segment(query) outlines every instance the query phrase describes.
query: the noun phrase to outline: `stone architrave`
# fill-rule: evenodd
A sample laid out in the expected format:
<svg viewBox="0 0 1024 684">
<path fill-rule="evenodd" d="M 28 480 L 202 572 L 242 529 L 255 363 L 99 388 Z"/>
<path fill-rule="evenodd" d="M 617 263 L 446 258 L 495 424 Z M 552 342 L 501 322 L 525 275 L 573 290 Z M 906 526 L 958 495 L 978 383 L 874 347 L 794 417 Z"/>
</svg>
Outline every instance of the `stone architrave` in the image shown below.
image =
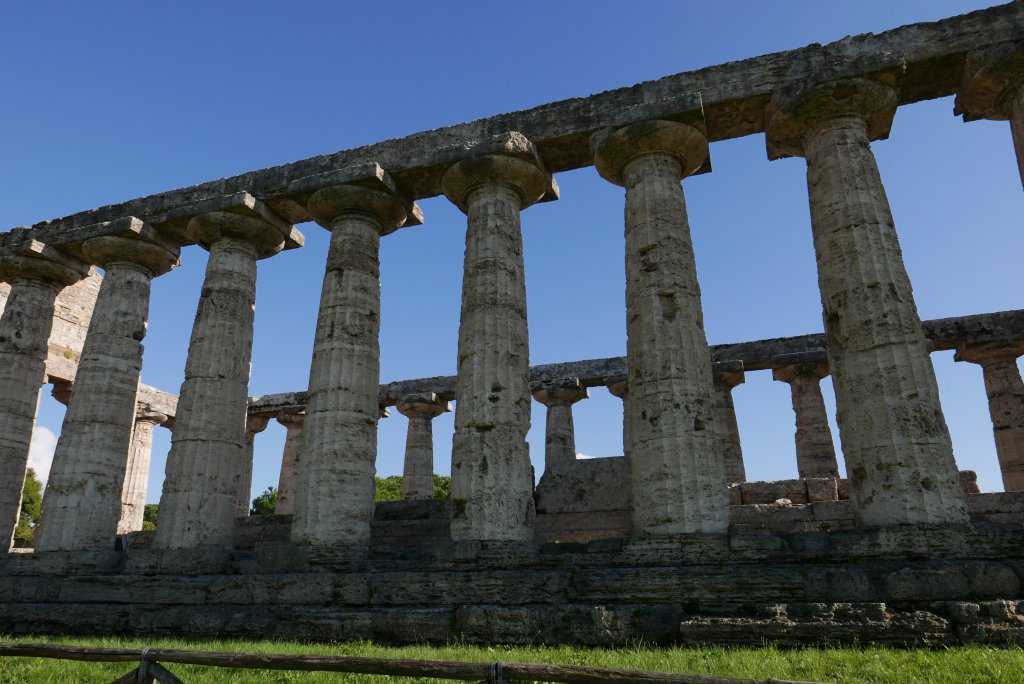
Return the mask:
<svg viewBox="0 0 1024 684">
<path fill-rule="evenodd" d="M 790 385 L 793 409 L 795 414 L 796 426 L 795 438 L 797 466 L 800 478 L 839 478 L 838 464 L 824 401 L 820 386 L 820 380 L 830 374 L 825 350 L 815 352 L 781 355 L 773 358 L 773 379 Z"/>
<path fill-rule="evenodd" d="M 591 142 L 599 175 L 626 189 L 625 225 L 626 249 L 627 366 L 630 397 L 628 405 L 634 531 L 639 534 L 724 533 L 729 525 L 726 477 L 716 425 L 710 350 L 704 333 L 699 284 L 681 180 L 695 172 L 708 158 L 706 135 L 691 125 L 665 121 L 649 121 L 598 133 Z"/>
<path fill-rule="evenodd" d="M 240 476 L 238 480 L 238 491 L 236 497 L 236 517 L 247 517 L 250 513 L 252 497 L 252 480 L 254 464 L 254 448 L 256 435 L 263 432 L 267 427 L 272 416 L 259 414 L 248 414 L 246 419 L 245 438 L 245 455 L 241 467 Z"/>
<path fill-rule="evenodd" d="M 847 79 L 820 85 L 802 85 L 795 92 L 777 93 L 766 114 L 769 157 L 802 156 L 806 159 L 810 206 L 828 355 L 837 402 L 837 415 L 855 512 L 860 525 L 875 526 L 922 523 L 965 523 L 968 519 L 950 438 L 941 408 L 928 341 L 924 335 L 889 206 L 869 141 L 887 136 L 898 102 L 895 89 L 874 79 Z"/>
<path fill-rule="evenodd" d="M 998 459 L 1005 492 L 1024 491 L 1024 382 L 1017 364 L 1017 358 L 1024 354 L 1024 343 L 1018 342 L 1009 344 L 987 343 L 960 346 L 956 355 L 957 361 L 967 361 L 981 365 L 993 428 Z"/>
<path fill-rule="evenodd" d="M 545 467 L 549 468 L 557 463 L 572 462 L 576 460 L 576 449 L 572 406 L 577 402 L 590 396 L 588 389 L 582 386 L 577 378 L 567 384 L 560 384 L 543 388 L 533 392 L 534 399 L 547 407 L 545 438 Z"/>
<path fill-rule="evenodd" d="M 85 257 L 105 270 L 75 378 L 74 387 L 55 452 L 43 500 L 41 521 L 35 537 L 36 551 L 112 550 L 121 515 L 122 501 L 136 415 L 136 403 L 148 317 L 152 279 L 176 267 L 180 250 L 138 219 L 124 219 L 124 233 L 92 238 L 81 246 Z"/>
<path fill-rule="evenodd" d="M 61 290 L 87 276 L 88 266 L 36 241 L 31 241 L 21 255 L 0 257 L 0 281 L 11 285 L 0 321 L 0 532 L 4 540 L 0 545 L 0 550 L 6 551 L 10 544 L 20 515 L 21 499 L 40 390 L 46 379 L 45 367 L 56 299 Z"/>
<path fill-rule="evenodd" d="M 1015 50 L 999 47 L 987 51 L 971 53 L 966 56 L 960 87 L 957 94 L 954 111 L 958 115 L 962 115 L 964 121 L 986 120 L 1009 120 L 1021 181 L 1024 186 L 1024 50 Z"/>
<path fill-rule="evenodd" d="M 274 513 L 280 515 L 294 513 L 295 479 L 298 468 L 305 414 L 300 412 L 290 412 L 279 414 L 275 420 L 286 428 L 286 435 L 279 478 L 277 495 Z"/>
<path fill-rule="evenodd" d="M 630 454 L 631 435 L 630 426 L 628 419 L 629 411 L 628 405 L 629 401 L 629 396 L 628 381 L 624 380 L 607 382 L 606 387 L 608 391 L 611 395 L 623 400 L 623 426 L 622 430 L 623 452 L 623 457 L 628 458 Z"/>
<path fill-rule="evenodd" d="M 316 329 L 298 471 L 295 481 L 291 538 L 296 543 L 356 549 L 368 548 L 374 505 L 373 488 L 374 484 L 378 420 L 381 414 L 378 397 L 380 301 L 379 256 L 380 238 L 406 224 L 414 209 L 402 196 L 393 180 L 375 164 L 363 176 L 335 182 L 335 176 L 299 180 L 290 187 L 294 191 L 313 186 L 305 205 L 315 221 L 331 233 Z"/>
<path fill-rule="evenodd" d="M 408 418 L 408 423 L 402 483 L 402 494 L 404 500 L 421 499 L 431 499 L 434 494 L 434 471 L 432 423 L 434 418 L 451 410 L 450 403 L 440 398 L 435 393 L 426 393 L 406 396 L 396 404 L 398 412 Z"/>
<path fill-rule="evenodd" d="M 169 420 L 167 415 L 154 411 L 145 411 L 137 415 L 127 462 L 127 466 L 121 498 L 120 520 L 117 525 L 117 535 L 143 530 L 144 514 L 152 452 L 153 436 L 156 426 L 164 424 Z"/>
<path fill-rule="evenodd" d="M 454 540 L 519 541 L 532 539 L 534 518 L 533 475 L 526 435 L 530 425 L 529 347 L 520 212 L 541 199 L 552 182 L 532 143 L 519 133 L 512 133 L 468 151 L 471 156 L 447 169 L 441 183 L 446 197 L 468 215 L 458 350 L 455 421 L 452 450 L 451 487 L 452 515 L 450 533 Z"/>
<path fill-rule="evenodd" d="M 712 369 L 715 394 L 716 425 L 720 442 L 725 470 L 726 480 L 729 484 L 746 482 L 746 478 L 739 432 L 732 392 L 733 388 L 745 382 L 743 361 L 724 361 L 714 363 Z"/>
<path fill-rule="evenodd" d="M 240 482 L 246 471 L 246 426 L 258 260 L 276 254 L 298 235 L 291 226 L 246 192 L 185 209 L 193 214 L 186 227 L 191 238 L 210 253 L 192 334 L 159 509 L 155 544 L 160 548 L 191 548 L 203 545 L 230 546 L 233 542 L 234 519 L 239 515 Z"/>
</svg>

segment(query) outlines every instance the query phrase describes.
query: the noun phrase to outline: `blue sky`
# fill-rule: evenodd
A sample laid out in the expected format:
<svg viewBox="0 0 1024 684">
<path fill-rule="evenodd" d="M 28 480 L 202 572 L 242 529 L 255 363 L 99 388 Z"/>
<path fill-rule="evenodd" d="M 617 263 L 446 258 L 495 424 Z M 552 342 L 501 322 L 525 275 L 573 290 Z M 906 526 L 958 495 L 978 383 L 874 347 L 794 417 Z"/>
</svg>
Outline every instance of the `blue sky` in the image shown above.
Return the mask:
<svg viewBox="0 0 1024 684">
<path fill-rule="evenodd" d="M 930 0 L 805 2 L 695 2 L 341 3 L 327 2 L 5 3 L 0 10 L 0 90 L 6 95 L 0 117 L 0 230 L 172 188 L 565 98 L 585 95 L 704 66 L 966 12 L 992 2 Z M 1021 308 L 1024 203 L 1006 122 L 963 123 L 952 115 L 951 97 L 900 108 L 889 140 L 874 144 L 923 319 Z M 766 161 L 763 135 L 711 144 L 714 173 L 685 180 L 709 341 L 719 343 L 807 333 L 822 329 L 802 159 Z M 589 168 L 557 175 L 563 199 L 526 210 L 523 220 L 532 363 L 621 355 L 625 351 L 622 193 Z M 421 201 L 426 223 L 386 237 L 382 247 L 382 381 L 454 373 L 465 218 L 442 197 Z M 325 230 L 305 223 L 306 246 L 260 263 L 251 395 L 305 388 L 327 242 Z M 192 246 L 183 251 L 181 268 L 155 281 L 143 381 L 177 393 L 207 253 Z M 749 479 L 794 478 L 793 416 L 787 386 L 758 371 L 734 392 Z M 978 470 L 982 490 L 1001 490 L 980 370 L 943 352 L 933 356 L 960 467 Z M 576 409 L 577 449 L 587 455 L 621 455 L 621 403 L 601 388 Z M 257 439 L 254 492 L 276 483 L 285 429 L 275 423 Z M 378 472 L 400 473 L 406 420 L 397 414 L 380 423 Z M 435 420 L 436 470 L 448 472 L 452 423 L 450 414 Z M 158 499 L 170 434 L 157 430 L 149 500 Z M 538 474 L 543 468 L 543 406 L 535 405 L 530 441 Z M 46 394 L 40 407 L 39 425 L 58 433 L 63 409 Z"/>
</svg>

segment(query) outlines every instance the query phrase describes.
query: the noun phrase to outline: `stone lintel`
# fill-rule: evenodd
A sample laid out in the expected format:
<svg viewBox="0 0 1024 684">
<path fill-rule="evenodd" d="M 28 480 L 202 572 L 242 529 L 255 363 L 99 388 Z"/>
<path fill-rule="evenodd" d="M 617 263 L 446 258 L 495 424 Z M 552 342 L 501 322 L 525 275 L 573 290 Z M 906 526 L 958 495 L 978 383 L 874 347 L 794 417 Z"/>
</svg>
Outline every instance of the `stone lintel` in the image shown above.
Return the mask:
<svg viewBox="0 0 1024 684">
<path fill-rule="evenodd" d="M 423 221 L 422 209 L 377 162 L 372 162 L 350 167 L 346 167 L 297 179 L 289 184 L 288 191 L 299 201 L 304 203 L 319 190 L 338 185 L 350 185 L 384 192 L 397 198 L 405 208 L 406 214 L 405 222 L 399 227 L 406 227 L 422 225 Z"/>
<path fill-rule="evenodd" d="M 966 53 L 996 45 L 1020 43 L 1024 38 L 1024 8 L 1019 1 L 940 20 L 911 24 L 875 34 L 846 37 L 823 46 L 818 44 L 701 68 L 593 95 L 542 104 L 532 109 L 508 113 L 314 157 L 183 188 L 175 189 L 34 224 L 33 230 L 46 241 L 64 244 L 66 235 L 81 227 L 129 214 L 149 219 L 200 198 L 248 190 L 269 202 L 277 212 L 295 224 L 309 220 L 304 207 L 287 195 L 288 182 L 323 171 L 375 161 L 382 163 L 416 199 L 440 195 L 440 177 L 448 163 L 441 159 L 442 148 L 455 141 L 475 139 L 492 130 L 521 130 L 535 142 L 552 173 L 580 168 L 593 163 L 588 141 L 593 132 L 614 124 L 621 111 L 654 102 L 666 107 L 681 93 L 699 92 L 708 123 L 708 140 L 715 141 L 755 134 L 764 130 L 764 105 L 775 90 L 791 83 L 799 83 L 826 71 L 831 78 L 850 77 L 907 63 L 907 72 L 900 94 L 900 104 L 947 96 L 956 91 L 960 76 L 958 65 Z M 6 236 L 0 232 L 0 252 L 5 252 Z M 662 109 L 657 117 L 666 118 L 675 113 Z"/>
</svg>

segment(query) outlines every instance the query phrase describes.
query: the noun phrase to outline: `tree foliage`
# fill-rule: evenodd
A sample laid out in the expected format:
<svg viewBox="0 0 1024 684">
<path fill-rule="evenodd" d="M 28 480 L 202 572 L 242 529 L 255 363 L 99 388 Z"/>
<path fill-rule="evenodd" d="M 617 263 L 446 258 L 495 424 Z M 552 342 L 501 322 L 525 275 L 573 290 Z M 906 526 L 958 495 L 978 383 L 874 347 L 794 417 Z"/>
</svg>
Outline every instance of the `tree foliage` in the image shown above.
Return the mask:
<svg viewBox="0 0 1024 684">
<path fill-rule="evenodd" d="M 276 505 L 278 490 L 271 486 L 262 493 L 252 500 L 252 505 L 250 511 L 250 515 L 272 515 Z"/>
<path fill-rule="evenodd" d="M 144 504 L 143 526 L 142 530 L 156 530 L 156 525 L 158 513 L 158 504 Z"/>
<path fill-rule="evenodd" d="M 375 478 L 375 501 L 395 501 L 402 500 L 402 488 L 403 478 L 399 475 Z M 448 499 L 450 491 L 450 477 L 434 474 L 434 498 L 443 502 Z"/>
<path fill-rule="evenodd" d="M 21 510 L 17 526 L 14 535 L 14 545 L 20 547 L 32 547 L 35 529 L 38 524 L 41 513 L 42 491 L 42 484 L 37 477 L 34 469 L 28 467 L 23 488 Z"/>
</svg>

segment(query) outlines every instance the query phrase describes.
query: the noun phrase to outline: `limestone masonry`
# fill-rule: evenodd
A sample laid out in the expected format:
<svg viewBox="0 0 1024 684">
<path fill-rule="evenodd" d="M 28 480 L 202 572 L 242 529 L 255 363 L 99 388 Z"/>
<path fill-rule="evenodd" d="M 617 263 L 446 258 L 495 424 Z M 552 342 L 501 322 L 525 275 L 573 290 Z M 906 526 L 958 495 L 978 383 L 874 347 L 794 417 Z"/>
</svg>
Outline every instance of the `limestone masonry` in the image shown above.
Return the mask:
<svg viewBox="0 0 1024 684">
<path fill-rule="evenodd" d="M 1024 184 L 1024 3 L 1016 2 L 961 16 L 739 61 L 131 200 L 0 234 L 0 525 L 7 540 L 0 558 L 0 624 L 10 633 L 129 633 L 416 641 L 736 643 L 778 642 L 1007 643 L 1024 640 L 1024 387 L 1016 360 L 1024 351 L 1024 309 L 921 321 L 871 142 L 887 137 L 898 106 L 951 95 L 963 120 L 1007 119 Z M 824 333 L 708 346 L 684 192 L 689 175 L 710 172 L 715 141 L 765 132 L 768 158 L 804 158 L 823 313 Z M 558 199 L 557 173 L 590 165 L 624 191 L 627 356 L 530 367 L 521 223 L 530 205 Z M 443 194 L 466 214 L 466 246 L 456 375 L 379 384 L 380 244 L 398 229 L 425 221 L 415 200 Z M 248 397 L 257 261 L 304 244 L 295 224 L 313 220 L 331 234 L 307 389 L 262 397 Z M 151 282 L 177 264 L 182 247 L 195 243 L 210 252 L 179 394 L 139 384 Z M 1005 492 L 979 493 L 974 473 L 957 468 L 929 355 L 955 349 L 957 360 L 980 365 Z M 790 386 L 799 480 L 747 482 L 731 392 L 758 370 Z M 11 549 L 40 389 L 48 382 L 67 408 L 32 549 Z M 623 401 L 623 457 L 577 460 L 572 406 L 605 389 Z M 402 501 L 374 504 L 377 422 L 391 406 L 408 421 Z M 248 517 L 254 441 L 273 419 L 287 428 L 275 514 Z M 154 429 L 173 431 L 156 531 L 141 531 Z M 450 500 L 432 499 L 434 463 L 432 422 L 455 405 Z M 544 475 L 535 485 L 526 438 L 533 400 L 547 407 Z M 831 376 L 846 472 L 839 470 L 820 382 Z"/>
</svg>

